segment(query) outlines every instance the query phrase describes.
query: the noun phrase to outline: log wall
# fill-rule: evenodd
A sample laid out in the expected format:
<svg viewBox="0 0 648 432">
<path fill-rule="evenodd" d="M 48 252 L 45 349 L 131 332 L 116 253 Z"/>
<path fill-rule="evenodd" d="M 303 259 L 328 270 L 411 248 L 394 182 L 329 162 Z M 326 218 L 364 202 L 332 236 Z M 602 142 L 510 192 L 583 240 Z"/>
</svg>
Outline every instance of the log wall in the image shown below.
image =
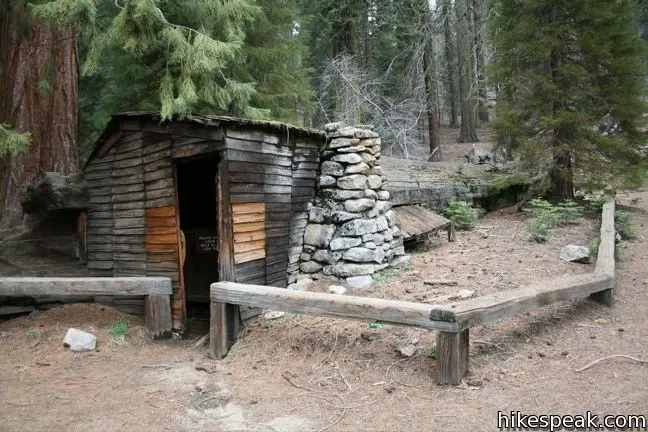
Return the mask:
<svg viewBox="0 0 648 432">
<path fill-rule="evenodd" d="M 87 214 L 87 243 L 88 267 L 98 276 L 162 276 L 171 278 L 173 287 L 172 306 L 173 327 L 181 330 L 185 316 L 185 296 L 180 258 L 181 250 L 174 159 L 218 154 L 221 160 L 227 160 L 233 230 L 235 282 L 286 287 L 289 282 L 288 272 L 298 264 L 309 205 L 314 196 L 319 156 L 318 146 L 323 137 L 307 138 L 290 136 L 289 129 L 273 131 L 249 126 L 222 125 L 216 126 L 177 122 L 165 125 L 146 119 L 121 120 L 118 126 L 94 153 L 85 170 L 90 193 L 91 206 Z M 123 299 L 136 309 L 141 305 L 142 299 Z M 241 311 L 244 320 L 256 311 Z"/>
</svg>

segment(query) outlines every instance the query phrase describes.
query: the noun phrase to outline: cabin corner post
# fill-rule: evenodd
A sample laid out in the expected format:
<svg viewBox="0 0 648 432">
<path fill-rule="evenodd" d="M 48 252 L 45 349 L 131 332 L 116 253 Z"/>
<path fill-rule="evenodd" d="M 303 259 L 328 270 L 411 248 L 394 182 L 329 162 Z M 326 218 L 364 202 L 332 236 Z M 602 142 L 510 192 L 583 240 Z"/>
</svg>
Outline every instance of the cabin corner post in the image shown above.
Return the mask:
<svg viewBox="0 0 648 432">
<path fill-rule="evenodd" d="M 217 218 L 219 253 L 219 281 L 235 281 L 235 269 L 233 243 L 233 227 L 229 180 L 229 164 L 227 160 L 227 153 L 223 152 L 222 157 L 218 165 L 216 183 L 217 181 Z M 232 308 L 224 303 L 216 302 L 210 299 L 210 357 L 214 359 L 223 359 L 228 353 L 228 337 L 230 333 L 227 310 Z M 239 325 L 233 325 L 232 331 L 236 332 Z M 239 313 L 229 313 L 238 319 Z M 236 305 L 236 312 L 238 312 L 238 305 Z"/>
<path fill-rule="evenodd" d="M 469 365 L 469 328 L 458 332 L 439 332 L 437 336 L 437 365 L 436 376 L 437 384 L 442 385 L 457 385 L 461 384 L 463 378 L 468 371 Z"/>
</svg>

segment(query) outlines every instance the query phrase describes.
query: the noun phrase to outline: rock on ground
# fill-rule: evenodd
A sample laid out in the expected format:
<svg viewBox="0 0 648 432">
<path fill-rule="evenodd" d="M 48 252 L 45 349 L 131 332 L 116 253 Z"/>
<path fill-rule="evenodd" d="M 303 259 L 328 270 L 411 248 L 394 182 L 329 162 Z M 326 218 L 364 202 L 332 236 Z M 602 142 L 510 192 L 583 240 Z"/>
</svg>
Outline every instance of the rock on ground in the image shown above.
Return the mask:
<svg viewBox="0 0 648 432">
<path fill-rule="evenodd" d="M 588 247 L 573 245 L 567 245 L 560 250 L 559 258 L 565 261 L 572 262 L 590 263 L 590 251 Z"/>
<path fill-rule="evenodd" d="M 368 288 L 372 285 L 373 281 L 373 277 L 370 275 L 365 275 L 361 276 L 349 277 L 346 280 L 347 285 L 352 288 L 359 289 L 363 289 Z"/>
<path fill-rule="evenodd" d="M 73 328 L 69 328 L 65 336 L 64 341 L 64 346 L 67 347 L 71 351 L 76 352 L 80 352 L 93 351 L 96 347 L 96 337 L 89 333 Z"/>
<path fill-rule="evenodd" d="M 328 287 L 328 292 L 332 294 L 343 295 L 347 292 L 346 288 L 343 286 L 336 285 L 332 285 Z"/>
</svg>

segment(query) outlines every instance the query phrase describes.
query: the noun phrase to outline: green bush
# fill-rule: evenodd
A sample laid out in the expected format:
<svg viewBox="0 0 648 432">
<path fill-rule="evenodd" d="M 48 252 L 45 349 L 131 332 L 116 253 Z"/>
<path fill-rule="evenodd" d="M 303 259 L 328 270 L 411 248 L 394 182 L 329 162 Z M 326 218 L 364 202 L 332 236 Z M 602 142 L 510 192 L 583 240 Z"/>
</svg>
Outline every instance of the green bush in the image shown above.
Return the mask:
<svg viewBox="0 0 648 432">
<path fill-rule="evenodd" d="M 601 241 L 600 237 L 596 237 L 589 242 L 588 247 L 593 253 L 598 253 L 598 251 Z"/>
<path fill-rule="evenodd" d="M 582 217 L 583 208 L 572 201 L 567 201 L 554 206 L 547 201 L 540 199 L 534 199 L 522 210 L 531 217 L 529 226 L 530 232 L 530 239 L 537 242 L 547 242 L 551 237 L 554 228 L 560 224 L 574 223 L 579 221 Z"/>
<path fill-rule="evenodd" d="M 585 202 L 585 211 L 588 213 L 601 214 L 603 205 L 606 201 L 606 197 L 603 195 L 598 195 L 596 196 L 588 196 L 584 198 Z"/>
<path fill-rule="evenodd" d="M 616 230 L 621 236 L 624 239 L 632 238 L 634 235 L 633 217 L 631 213 L 623 211 L 618 211 L 615 215 L 615 226 Z"/>
<path fill-rule="evenodd" d="M 460 230 L 469 230 L 474 227 L 479 216 L 479 212 L 469 203 L 465 201 L 450 201 L 447 206 L 444 213 L 446 217 L 454 222 L 456 228 Z"/>
</svg>

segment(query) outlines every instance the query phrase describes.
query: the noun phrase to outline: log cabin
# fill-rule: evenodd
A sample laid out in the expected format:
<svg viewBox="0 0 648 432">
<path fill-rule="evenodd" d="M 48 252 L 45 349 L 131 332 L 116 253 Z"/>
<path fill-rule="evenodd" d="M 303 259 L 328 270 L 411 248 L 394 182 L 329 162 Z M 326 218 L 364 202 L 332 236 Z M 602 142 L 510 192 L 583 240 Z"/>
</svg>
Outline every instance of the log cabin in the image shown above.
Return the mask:
<svg viewBox="0 0 648 432">
<path fill-rule="evenodd" d="M 327 145 L 325 132 L 275 122 L 255 121 L 223 116 L 179 116 L 170 121 L 162 121 L 159 113 L 129 112 L 113 115 L 94 147 L 83 169 L 89 192 L 90 205 L 83 218 L 87 266 L 95 276 L 163 276 L 171 278 L 173 286 L 172 307 L 173 328 L 181 332 L 186 327 L 188 310 L 192 304 L 209 303 L 209 284 L 220 281 L 287 287 L 289 272 L 297 270 L 310 202 L 314 199 L 320 152 Z M 242 310 L 233 320 L 244 319 L 255 312 Z"/>
</svg>

